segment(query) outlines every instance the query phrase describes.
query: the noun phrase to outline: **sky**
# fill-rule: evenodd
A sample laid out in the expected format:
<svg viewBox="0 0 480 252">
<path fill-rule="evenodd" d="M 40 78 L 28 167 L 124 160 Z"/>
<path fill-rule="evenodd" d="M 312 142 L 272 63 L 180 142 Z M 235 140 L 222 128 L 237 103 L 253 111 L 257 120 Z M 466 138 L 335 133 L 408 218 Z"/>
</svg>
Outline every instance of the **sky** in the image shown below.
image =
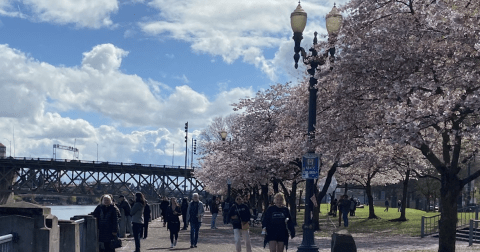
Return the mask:
<svg viewBox="0 0 480 252">
<path fill-rule="evenodd" d="M 213 118 L 233 113 L 231 104 L 248 97 L 277 83 L 297 83 L 305 77 L 304 65 L 294 70 L 292 33 L 290 25 L 290 15 L 298 5 L 298 1 L 276 0 L 253 1 L 248 0 L 43 0 L 0 0 L 0 140 L 7 148 L 7 156 L 41 158 L 53 158 L 53 144 L 78 148 L 80 160 L 184 166 L 185 162 L 185 123 L 188 122 L 188 165 L 191 165 L 191 140 L 197 138 L 202 130 L 210 124 Z M 335 4 L 344 4 L 347 0 L 311 0 L 300 3 L 309 16 L 302 46 L 309 49 L 312 44 L 314 30 L 325 36 L 325 16 Z M 73 159 L 73 152 L 57 149 L 56 159 Z M 193 162 L 195 166 L 199 163 L 195 155 Z"/>
</svg>

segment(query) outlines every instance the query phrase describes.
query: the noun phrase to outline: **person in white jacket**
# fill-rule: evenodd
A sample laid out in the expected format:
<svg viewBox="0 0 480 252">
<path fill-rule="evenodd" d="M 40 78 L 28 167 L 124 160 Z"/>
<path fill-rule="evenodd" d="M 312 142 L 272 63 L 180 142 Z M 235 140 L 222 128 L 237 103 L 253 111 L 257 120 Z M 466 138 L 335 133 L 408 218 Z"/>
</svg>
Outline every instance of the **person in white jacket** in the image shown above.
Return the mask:
<svg viewBox="0 0 480 252">
<path fill-rule="evenodd" d="M 204 207 L 203 203 L 199 200 L 199 196 L 198 193 L 194 193 L 192 197 L 192 202 L 189 203 L 187 211 L 187 220 L 190 224 L 191 232 L 190 231 L 191 244 L 190 248 L 192 248 L 197 247 L 198 237 L 198 235 L 204 213 Z"/>
</svg>

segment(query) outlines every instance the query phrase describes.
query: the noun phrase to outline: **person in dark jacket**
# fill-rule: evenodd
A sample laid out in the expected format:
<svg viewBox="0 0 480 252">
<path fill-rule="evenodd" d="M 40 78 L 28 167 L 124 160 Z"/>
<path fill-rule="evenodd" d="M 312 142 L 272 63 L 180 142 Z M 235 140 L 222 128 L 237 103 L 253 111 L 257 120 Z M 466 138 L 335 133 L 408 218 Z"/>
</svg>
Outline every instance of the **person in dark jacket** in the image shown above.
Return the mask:
<svg viewBox="0 0 480 252">
<path fill-rule="evenodd" d="M 236 249 L 237 252 L 241 252 L 241 235 L 245 239 L 246 251 L 251 252 L 251 242 L 250 240 L 248 222 L 250 221 L 251 215 L 249 207 L 243 203 L 242 197 L 238 196 L 236 198 L 235 204 L 231 207 L 227 218 L 231 220 L 233 226 L 235 243 Z"/>
<path fill-rule="evenodd" d="M 101 204 L 96 207 L 92 214 L 97 220 L 98 237 L 100 252 L 113 252 L 116 250 L 111 245 L 111 241 L 116 238 L 118 231 L 118 224 L 117 211 L 116 207 L 112 203 L 112 196 L 106 194 L 102 196 L 101 200 Z"/>
<path fill-rule="evenodd" d="M 354 198 L 353 199 L 353 195 L 350 199 L 350 216 L 355 216 L 356 206 L 356 202 Z"/>
<path fill-rule="evenodd" d="M 120 195 L 119 197 L 119 201 L 118 208 L 124 210 L 125 220 L 125 231 L 128 232 L 132 233 L 131 220 L 130 212 L 131 208 L 131 206 L 127 201 L 123 195 Z M 119 233 L 123 235 L 123 231 Z M 132 236 L 133 238 L 133 235 Z"/>
<path fill-rule="evenodd" d="M 187 215 L 188 205 L 188 198 L 186 197 L 185 196 L 182 200 L 181 208 L 182 218 L 184 225 L 182 229 L 185 230 L 187 230 L 188 226 Z"/>
<path fill-rule="evenodd" d="M 170 205 L 167 209 L 167 214 L 166 212 L 167 220 L 167 228 L 170 232 L 171 247 L 169 248 L 173 248 L 177 245 L 178 235 L 180 228 L 180 223 L 179 216 L 182 214 L 180 206 L 177 205 L 176 199 L 173 196 L 170 200 Z"/>
<path fill-rule="evenodd" d="M 228 217 L 228 213 L 229 215 L 230 208 L 232 204 L 230 201 L 230 198 L 226 198 L 222 203 L 221 205 L 222 209 L 223 219 L 224 224 L 229 224 L 230 222 L 230 221 Z"/>
<path fill-rule="evenodd" d="M 147 200 L 145 200 L 145 206 L 143 215 L 144 219 L 144 225 L 142 230 L 140 234 L 140 237 L 143 237 L 143 239 L 146 239 L 148 235 L 148 225 L 151 219 L 151 210 Z"/>
<path fill-rule="evenodd" d="M 211 224 L 211 229 L 217 229 L 216 224 L 215 222 L 219 212 L 219 200 L 215 197 L 217 196 L 213 196 L 212 201 L 212 203 L 210 207 L 210 211 L 212 215 Z"/>
<path fill-rule="evenodd" d="M 165 228 L 167 220 L 166 217 L 166 211 L 169 205 L 168 197 L 164 196 L 160 204 L 160 208 L 162 211 L 161 215 L 162 215 L 163 221 L 163 225 Z"/>
<path fill-rule="evenodd" d="M 343 217 L 344 225 L 344 227 L 348 227 L 348 214 L 350 210 L 350 200 L 348 199 L 348 195 L 343 195 L 341 199 L 340 198 L 339 207 L 340 214 L 339 216 L 339 227 L 341 224 L 341 220 L 340 218 Z"/>
<path fill-rule="evenodd" d="M 288 238 L 289 234 L 288 231 L 290 231 L 290 237 L 293 239 L 295 235 L 294 223 L 291 217 L 289 209 L 285 205 L 285 201 L 283 193 L 277 193 L 274 197 L 274 205 L 269 207 L 265 213 L 264 217 L 262 221 L 262 231 L 265 235 L 264 244 L 264 248 L 268 242 L 269 246 L 270 252 L 282 252 L 284 248 L 288 249 Z"/>
<path fill-rule="evenodd" d="M 146 201 L 142 193 L 138 192 L 135 195 L 135 202 L 132 207 L 131 209 L 133 232 L 135 243 L 135 252 L 140 252 L 140 234 L 143 228 L 144 224 L 143 214 Z"/>
<path fill-rule="evenodd" d="M 189 221 L 191 233 L 190 231 L 191 244 L 190 248 L 195 248 L 197 247 L 200 225 L 201 227 L 202 220 L 204 213 L 204 208 L 203 204 L 204 203 L 199 200 L 199 194 L 195 192 L 192 196 L 192 202 L 189 203 L 187 211 L 187 221 Z"/>
<path fill-rule="evenodd" d="M 338 200 L 335 198 L 334 197 L 332 204 L 332 213 L 335 218 L 337 216 L 338 204 Z"/>
</svg>

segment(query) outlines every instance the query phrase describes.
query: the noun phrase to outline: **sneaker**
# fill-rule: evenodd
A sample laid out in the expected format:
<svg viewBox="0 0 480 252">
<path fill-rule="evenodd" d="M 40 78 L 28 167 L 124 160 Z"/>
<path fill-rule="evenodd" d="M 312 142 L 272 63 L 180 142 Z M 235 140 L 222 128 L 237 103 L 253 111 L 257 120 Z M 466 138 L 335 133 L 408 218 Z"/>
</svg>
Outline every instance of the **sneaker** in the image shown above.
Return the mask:
<svg viewBox="0 0 480 252">
<path fill-rule="evenodd" d="M 171 244 L 170 248 L 174 248 L 174 243 L 171 243 Z"/>
<path fill-rule="evenodd" d="M 190 248 L 194 248 L 194 245 L 191 245 Z"/>
<path fill-rule="evenodd" d="M 195 248 L 197 248 L 197 245 L 194 245 Z"/>
</svg>

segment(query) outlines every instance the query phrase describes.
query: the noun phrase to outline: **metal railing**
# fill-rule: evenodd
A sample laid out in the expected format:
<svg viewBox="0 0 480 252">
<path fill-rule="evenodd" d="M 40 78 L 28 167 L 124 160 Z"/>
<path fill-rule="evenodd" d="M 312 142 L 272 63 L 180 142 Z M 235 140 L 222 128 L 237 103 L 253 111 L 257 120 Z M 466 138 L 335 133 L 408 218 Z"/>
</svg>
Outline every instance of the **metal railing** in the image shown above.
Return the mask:
<svg viewBox="0 0 480 252">
<path fill-rule="evenodd" d="M 86 227 L 86 223 L 85 219 L 81 218 L 83 219 L 76 220 L 73 222 L 78 223 L 79 227 L 79 238 L 80 248 L 80 252 L 87 252 L 86 249 L 86 233 L 87 229 Z"/>
<path fill-rule="evenodd" d="M 422 216 L 421 219 L 421 238 L 426 237 L 424 236 L 429 235 L 434 234 L 439 232 L 439 225 L 440 215 L 441 214 L 429 217 Z"/>
<path fill-rule="evenodd" d="M 474 240 L 477 241 L 478 235 L 479 234 L 475 234 L 474 235 L 474 231 L 476 233 L 476 229 L 478 228 L 478 223 L 480 223 L 480 220 L 475 220 L 471 219 L 469 225 L 469 246 L 471 246 L 472 245 Z M 474 230 L 475 227 L 475 231 Z"/>
<path fill-rule="evenodd" d="M 7 234 L 9 235 L 0 236 L 0 252 L 13 252 L 13 245 L 14 235 L 12 234 Z"/>
<path fill-rule="evenodd" d="M 456 211 L 458 216 L 456 228 L 458 229 L 463 227 L 467 227 L 472 219 L 478 220 L 478 216 L 479 210 L 478 206 L 470 206 L 461 208 Z M 441 214 L 429 217 L 422 216 L 421 223 L 421 236 L 422 238 L 428 235 L 434 234 L 439 232 L 439 225 L 440 215 Z"/>
<path fill-rule="evenodd" d="M 468 226 L 471 219 L 478 220 L 478 207 L 476 206 L 468 206 L 470 207 L 465 207 L 458 210 L 458 213 L 459 217 L 457 223 L 457 229 L 459 228 L 466 227 Z"/>
</svg>

